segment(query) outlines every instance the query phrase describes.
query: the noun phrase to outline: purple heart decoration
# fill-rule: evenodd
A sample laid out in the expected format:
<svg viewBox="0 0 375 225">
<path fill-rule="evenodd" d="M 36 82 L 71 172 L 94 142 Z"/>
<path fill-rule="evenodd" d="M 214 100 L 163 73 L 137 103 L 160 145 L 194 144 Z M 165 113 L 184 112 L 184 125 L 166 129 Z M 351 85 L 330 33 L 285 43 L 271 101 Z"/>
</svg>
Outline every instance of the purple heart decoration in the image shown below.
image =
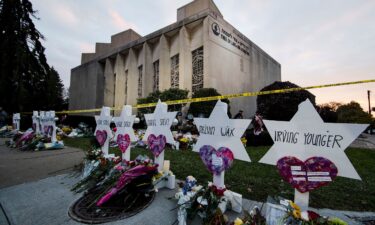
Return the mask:
<svg viewBox="0 0 375 225">
<path fill-rule="evenodd" d="M 53 130 L 53 126 L 52 125 L 48 127 L 48 135 L 51 136 L 52 136 Z"/>
<path fill-rule="evenodd" d="M 121 135 L 123 134 L 118 134 L 117 139 L 117 143 L 122 153 L 125 153 L 129 146 L 131 142 L 130 139 L 129 135 L 127 134 Z"/>
<path fill-rule="evenodd" d="M 312 157 L 308 159 L 304 162 L 295 157 L 287 156 L 289 157 L 284 157 L 278 160 L 277 166 L 279 173 L 285 181 L 289 183 L 300 192 L 303 193 L 311 191 L 321 187 L 328 184 L 336 178 L 338 170 L 334 163 L 327 159 L 322 157 Z"/>
<path fill-rule="evenodd" d="M 49 130 L 49 126 L 44 126 L 43 129 L 44 133 L 43 131 L 44 135 L 48 135 Z"/>
<path fill-rule="evenodd" d="M 199 153 L 202 160 L 205 165 L 210 172 L 217 175 L 231 167 L 234 159 L 234 155 L 230 149 L 225 147 L 221 147 L 217 150 L 213 147 L 209 145 L 205 145 L 200 148 L 200 149 Z"/>
<path fill-rule="evenodd" d="M 107 139 L 107 132 L 104 130 L 97 130 L 96 133 L 96 138 L 100 146 L 103 146 L 105 142 Z"/>
<path fill-rule="evenodd" d="M 160 135 L 156 137 L 154 134 L 150 134 L 152 135 L 149 135 L 147 141 L 148 141 L 148 145 L 151 151 L 154 155 L 154 156 L 158 157 L 159 156 L 162 151 L 163 153 L 166 143 L 166 138 L 164 135 Z"/>
</svg>

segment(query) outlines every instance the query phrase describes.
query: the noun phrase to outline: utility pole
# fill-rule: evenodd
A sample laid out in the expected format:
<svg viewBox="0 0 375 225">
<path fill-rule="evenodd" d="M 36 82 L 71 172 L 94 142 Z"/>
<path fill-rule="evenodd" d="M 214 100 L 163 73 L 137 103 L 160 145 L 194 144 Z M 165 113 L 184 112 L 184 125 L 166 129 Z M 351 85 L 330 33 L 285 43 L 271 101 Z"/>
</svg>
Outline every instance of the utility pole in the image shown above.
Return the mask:
<svg viewBox="0 0 375 225">
<path fill-rule="evenodd" d="M 370 96 L 370 92 L 372 91 L 369 90 L 367 91 L 368 95 L 368 102 L 369 112 L 368 110 L 369 114 L 370 116 L 371 114 L 371 107 Z"/>
</svg>

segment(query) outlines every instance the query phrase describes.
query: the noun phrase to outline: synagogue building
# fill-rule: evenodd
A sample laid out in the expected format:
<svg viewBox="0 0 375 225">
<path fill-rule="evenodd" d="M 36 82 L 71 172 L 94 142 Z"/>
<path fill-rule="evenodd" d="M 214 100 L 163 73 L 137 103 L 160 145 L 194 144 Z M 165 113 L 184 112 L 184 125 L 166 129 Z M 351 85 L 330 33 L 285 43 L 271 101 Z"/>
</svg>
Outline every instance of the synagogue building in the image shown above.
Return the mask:
<svg viewBox="0 0 375 225">
<path fill-rule="evenodd" d="M 151 92 L 173 88 L 188 89 L 190 95 L 201 88 L 215 88 L 222 94 L 229 94 L 258 91 L 265 86 L 281 79 L 281 67 L 279 63 L 248 38 L 226 21 L 220 11 L 212 0 L 195 0 L 177 10 L 177 21 L 170 25 L 145 36 L 141 36 L 135 31 L 130 29 L 111 36 L 111 43 L 96 43 L 94 53 L 82 53 L 81 64 L 71 70 L 70 99 L 69 110 L 100 108 L 104 106 L 121 107 L 125 104 L 135 105 L 138 98 L 145 97 Z M 246 117 L 254 115 L 256 108 L 256 97 L 243 97 L 230 100 L 232 115 L 236 114 L 238 110 L 243 109 Z"/>
</svg>

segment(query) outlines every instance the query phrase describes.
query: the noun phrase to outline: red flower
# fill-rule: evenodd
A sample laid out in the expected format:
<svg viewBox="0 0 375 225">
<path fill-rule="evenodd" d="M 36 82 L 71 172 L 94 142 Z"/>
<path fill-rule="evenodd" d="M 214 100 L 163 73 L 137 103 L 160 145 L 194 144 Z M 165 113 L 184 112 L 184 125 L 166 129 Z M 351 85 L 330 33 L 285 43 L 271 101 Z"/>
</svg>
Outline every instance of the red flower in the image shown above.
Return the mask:
<svg viewBox="0 0 375 225">
<path fill-rule="evenodd" d="M 308 213 L 309 220 L 315 220 L 319 218 L 321 216 L 313 211 L 309 211 L 308 209 L 307 213 Z"/>
<path fill-rule="evenodd" d="M 215 195 L 219 197 L 224 196 L 224 192 L 226 191 L 226 188 L 218 188 L 214 185 L 213 184 L 210 188 Z"/>
</svg>

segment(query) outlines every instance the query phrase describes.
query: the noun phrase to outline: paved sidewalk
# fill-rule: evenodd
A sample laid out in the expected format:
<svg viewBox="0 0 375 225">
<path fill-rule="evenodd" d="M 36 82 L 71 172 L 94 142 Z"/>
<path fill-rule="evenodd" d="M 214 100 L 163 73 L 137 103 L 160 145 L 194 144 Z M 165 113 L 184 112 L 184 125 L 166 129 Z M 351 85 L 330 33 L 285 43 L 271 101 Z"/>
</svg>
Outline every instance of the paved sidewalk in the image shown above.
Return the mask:
<svg viewBox="0 0 375 225">
<path fill-rule="evenodd" d="M 372 135 L 363 133 L 350 145 L 350 147 L 365 148 L 370 149 L 374 149 L 375 151 L 375 134 Z"/>
<path fill-rule="evenodd" d="M 68 210 L 72 203 L 80 197 L 80 194 L 75 194 L 69 190 L 79 179 L 69 174 L 51 177 L 38 181 L 0 189 L 0 202 L 12 225 L 70 225 L 82 224 L 71 219 L 68 215 Z M 167 198 L 174 196 L 175 190 L 161 189 L 157 194 L 152 204 L 143 211 L 129 218 L 119 221 L 104 223 L 110 225 L 120 225 L 124 224 L 131 225 L 170 225 L 177 219 L 177 211 L 172 209 L 176 207 L 176 201 Z M 321 209 L 317 211 L 322 215 L 329 215 L 338 217 L 343 219 L 351 224 L 362 224 L 357 221 L 350 219 L 350 217 L 370 217 L 375 218 L 375 212 L 360 212 L 338 211 L 327 209 Z M 243 208 L 247 210 L 252 209 L 255 204 L 261 207 L 261 203 L 244 199 L 243 202 Z M 232 212 L 227 213 L 229 219 L 235 219 L 239 214 Z M 194 225 L 202 224 L 200 220 L 197 218 L 189 224 Z M 6 221 L 0 210 L 0 222 Z"/>
<path fill-rule="evenodd" d="M 83 150 L 69 147 L 59 150 L 37 151 L 38 152 L 30 151 L 21 151 L 17 149 L 8 148 L 5 144 L 6 139 L 2 138 L 0 140 L 0 188 L 7 187 L 14 185 L 42 179 L 47 177 L 65 173 L 72 171 L 75 165 L 77 165 L 81 163 L 84 156 Z"/>
</svg>

